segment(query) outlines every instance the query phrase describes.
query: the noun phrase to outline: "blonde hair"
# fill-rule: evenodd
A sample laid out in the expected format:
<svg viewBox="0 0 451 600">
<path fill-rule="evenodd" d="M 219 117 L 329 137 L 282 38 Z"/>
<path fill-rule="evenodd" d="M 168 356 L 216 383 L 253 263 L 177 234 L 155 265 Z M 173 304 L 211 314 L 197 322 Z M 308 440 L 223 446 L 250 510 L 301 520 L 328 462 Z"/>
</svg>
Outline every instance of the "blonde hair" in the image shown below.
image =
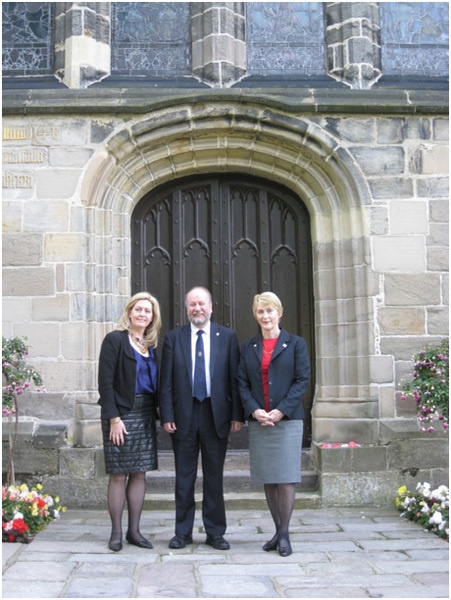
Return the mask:
<svg viewBox="0 0 451 600">
<path fill-rule="evenodd" d="M 280 300 L 276 294 L 272 292 L 263 292 L 263 293 L 255 295 L 253 301 L 253 314 L 256 319 L 257 314 L 257 310 L 259 305 L 265 307 L 269 306 L 273 308 L 277 311 L 280 319 L 283 314 L 283 308 L 282 304 Z"/>
<path fill-rule="evenodd" d="M 153 311 L 153 319 L 144 332 L 143 341 L 147 346 L 156 348 L 158 344 L 158 338 L 162 325 L 160 309 L 158 300 L 148 292 L 139 292 L 130 298 L 124 309 L 118 324 L 118 330 L 130 330 L 131 323 L 129 316 L 130 311 L 139 300 L 147 300 L 151 303 Z"/>
</svg>

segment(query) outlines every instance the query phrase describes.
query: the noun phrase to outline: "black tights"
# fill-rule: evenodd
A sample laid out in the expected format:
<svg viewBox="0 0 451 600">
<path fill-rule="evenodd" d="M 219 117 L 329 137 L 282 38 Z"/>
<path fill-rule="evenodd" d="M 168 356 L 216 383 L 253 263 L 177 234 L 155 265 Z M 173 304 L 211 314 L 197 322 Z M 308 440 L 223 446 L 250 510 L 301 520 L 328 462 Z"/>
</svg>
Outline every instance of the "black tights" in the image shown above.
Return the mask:
<svg viewBox="0 0 451 600">
<path fill-rule="evenodd" d="M 289 535 L 289 525 L 294 507 L 295 499 L 295 484 L 290 483 L 286 484 L 264 484 L 264 488 L 267 502 L 276 528 L 276 533 L 273 539 L 287 539 Z"/>
<path fill-rule="evenodd" d="M 145 483 L 145 472 L 128 474 L 128 479 L 126 474 L 110 474 L 108 490 L 108 507 L 111 519 L 112 526 L 112 530 L 110 542 L 114 543 L 122 540 L 122 517 L 125 501 L 127 501 L 128 513 L 128 536 L 132 539 L 136 541 L 144 539 L 139 530 L 140 520 L 144 502 L 146 484 Z"/>
</svg>

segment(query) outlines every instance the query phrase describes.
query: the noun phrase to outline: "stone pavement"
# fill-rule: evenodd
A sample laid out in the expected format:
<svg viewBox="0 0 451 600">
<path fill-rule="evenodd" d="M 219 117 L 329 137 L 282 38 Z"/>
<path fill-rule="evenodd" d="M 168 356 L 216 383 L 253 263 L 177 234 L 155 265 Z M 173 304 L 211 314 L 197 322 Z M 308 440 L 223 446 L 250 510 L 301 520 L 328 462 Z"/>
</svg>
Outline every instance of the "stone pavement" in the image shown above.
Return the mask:
<svg viewBox="0 0 451 600">
<path fill-rule="evenodd" d="M 320 508 L 294 511 L 291 532 L 293 554 L 287 558 L 261 551 L 262 544 L 273 535 L 272 524 L 267 511 L 258 509 L 229 510 L 227 538 L 232 546 L 230 551 L 217 551 L 205 545 L 205 536 L 198 516 L 195 525 L 194 544 L 180 551 L 169 550 L 168 543 L 173 534 L 174 511 L 145 511 L 142 521 L 142 532 L 153 540 L 154 550 L 143 550 L 125 543 L 122 551 L 116 554 L 108 550 L 109 520 L 107 512 L 100 510 L 69 510 L 58 522 L 53 522 L 28 545 L 3 543 L 3 598 L 313 598 L 449 598 L 449 544 L 422 530 L 417 524 L 401 519 L 395 508 Z"/>
</svg>

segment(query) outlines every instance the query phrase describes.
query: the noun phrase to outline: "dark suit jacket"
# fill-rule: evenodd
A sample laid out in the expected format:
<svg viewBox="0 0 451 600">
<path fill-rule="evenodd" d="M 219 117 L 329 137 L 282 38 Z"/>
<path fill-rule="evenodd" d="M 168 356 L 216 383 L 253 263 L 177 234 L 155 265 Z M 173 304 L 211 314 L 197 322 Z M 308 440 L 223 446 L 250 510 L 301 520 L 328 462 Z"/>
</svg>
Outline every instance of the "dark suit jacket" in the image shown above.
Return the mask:
<svg viewBox="0 0 451 600">
<path fill-rule="evenodd" d="M 108 419 L 127 414 L 132 408 L 135 400 L 136 382 L 136 359 L 128 338 L 128 331 L 115 330 L 107 334 L 102 343 L 99 359 L 98 378 L 98 388 L 100 396 L 98 403 L 101 407 L 101 419 Z"/>
<path fill-rule="evenodd" d="M 270 410 L 277 409 L 284 413 L 289 419 L 304 419 L 303 399 L 308 388 L 310 375 L 310 366 L 306 342 L 302 337 L 290 334 L 282 328 L 271 359 L 268 376 Z M 265 408 L 261 368 L 263 340 L 263 336 L 259 335 L 243 343 L 238 374 L 239 390 L 246 417 L 250 417 L 256 409 Z"/>
<path fill-rule="evenodd" d="M 178 439 L 184 439 L 190 426 L 193 405 L 192 386 L 191 326 L 188 324 L 172 330 L 166 334 L 162 352 L 159 389 L 159 400 L 161 423 L 175 422 L 177 429 L 173 435 Z M 211 383 L 211 403 L 216 432 L 221 439 L 227 437 L 230 431 L 231 421 L 244 421 L 243 411 L 239 398 L 236 378 L 239 359 L 239 346 L 236 334 L 232 330 L 212 322 L 211 327 L 210 367 Z"/>
</svg>

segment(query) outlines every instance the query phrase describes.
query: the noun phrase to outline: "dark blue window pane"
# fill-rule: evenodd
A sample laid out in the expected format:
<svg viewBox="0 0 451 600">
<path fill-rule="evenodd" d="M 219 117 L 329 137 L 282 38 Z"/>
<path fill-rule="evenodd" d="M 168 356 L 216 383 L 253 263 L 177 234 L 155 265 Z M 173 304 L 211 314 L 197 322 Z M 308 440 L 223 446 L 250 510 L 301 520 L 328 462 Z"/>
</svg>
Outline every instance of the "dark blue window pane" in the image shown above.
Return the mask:
<svg viewBox="0 0 451 600">
<path fill-rule="evenodd" d="M 4 75 L 19 75 L 52 73 L 53 60 L 52 9 L 52 3 L 42 2 L 2 2 L 2 66 Z"/>
<path fill-rule="evenodd" d="M 190 26 L 189 3 L 181 2 L 118 2 L 113 4 L 112 19 L 112 72 L 132 75 L 169 76 L 190 75 Z"/>
<path fill-rule="evenodd" d="M 325 33 L 322 2 L 252 2 L 246 4 L 247 16 L 247 69 L 249 74 L 272 75 L 290 74 L 311 75 L 320 75 L 326 73 L 325 55 Z"/>
<path fill-rule="evenodd" d="M 384 74 L 413 75 L 436 77 L 448 75 L 449 67 L 449 7 L 447 2 L 389 2 L 379 4 L 380 8 L 382 48 L 382 65 Z"/>
</svg>

